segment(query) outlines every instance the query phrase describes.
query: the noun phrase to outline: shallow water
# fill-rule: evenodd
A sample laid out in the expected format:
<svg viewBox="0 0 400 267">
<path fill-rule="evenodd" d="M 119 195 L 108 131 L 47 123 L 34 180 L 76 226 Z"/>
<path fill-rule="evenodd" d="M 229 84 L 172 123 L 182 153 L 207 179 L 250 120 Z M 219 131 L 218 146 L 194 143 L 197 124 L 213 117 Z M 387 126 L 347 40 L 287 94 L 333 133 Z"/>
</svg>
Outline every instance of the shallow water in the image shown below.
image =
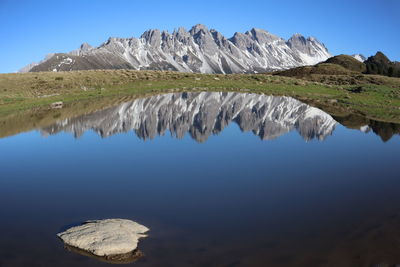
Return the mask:
<svg viewBox="0 0 400 267">
<path fill-rule="evenodd" d="M 61 121 L 36 130 L 0 139 L 0 165 L 1 169 L 0 190 L 0 266 L 102 266 L 106 263 L 66 250 L 55 234 L 71 226 L 90 219 L 115 218 L 127 218 L 148 226 L 151 230 L 148 237 L 140 241 L 139 249 L 146 255 L 131 265 L 139 266 L 366 266 L 382 263 L 400 263 L 400 194 L 399 135 L 381 137 L 375 134 L 381 132 L 379 126 L 365 125 L 359 130 L 346 128 L 322 111 L 290 98 L 234 93 L 176 93 L 140 99 L 90 114 Z"/>
</svg>

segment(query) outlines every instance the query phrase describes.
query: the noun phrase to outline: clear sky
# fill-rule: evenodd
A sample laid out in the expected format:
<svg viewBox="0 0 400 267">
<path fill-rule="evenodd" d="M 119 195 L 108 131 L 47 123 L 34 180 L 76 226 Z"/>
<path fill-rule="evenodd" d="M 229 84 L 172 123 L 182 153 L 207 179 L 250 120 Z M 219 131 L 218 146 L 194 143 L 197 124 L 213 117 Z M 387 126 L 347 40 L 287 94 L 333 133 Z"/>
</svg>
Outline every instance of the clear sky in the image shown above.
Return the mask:
<svg viewBox="0 0 400 267">
<path fill-rule="evenodd" d="M 148 0 L 144 1 L 126 0 L 0 0 L 0 73 L 16 71 L 28 63 L 41 60 L 49 52 L 66 52 L 76 49 L 85 41 L 96 47 L 111 37 L 138 37 L 146 30 L 152 28 L 164 29 L 170 31 L 181 26 L 190 29 L 193 25 L 200 23 L 219 31 L 227 37 L 231 37 L 236 31 L 243 32 L 254 27 L 265 29 L 286 39 L 296 32 L 308 36 L 314 36 L 326 45 L 332 54 L 346 54 L 361 53 L 368 57 L 381 49 L 390 59 L 400 61 L 400 0 L 287 0 L 283 1 L 255 0 L 204 0 L 198 1 L 182 0 Z"/>
</svg>

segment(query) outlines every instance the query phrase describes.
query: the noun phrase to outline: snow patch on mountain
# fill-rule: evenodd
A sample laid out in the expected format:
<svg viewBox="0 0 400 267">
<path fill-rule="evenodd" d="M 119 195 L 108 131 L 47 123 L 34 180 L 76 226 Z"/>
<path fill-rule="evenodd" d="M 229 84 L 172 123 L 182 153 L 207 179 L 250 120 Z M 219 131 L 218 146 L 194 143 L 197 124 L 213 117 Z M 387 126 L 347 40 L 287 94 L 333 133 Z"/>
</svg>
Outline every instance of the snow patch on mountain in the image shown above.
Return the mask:
<svg viewBox="0 0 400 267">
<path fill-rule="evenodd" d="M 355 54 L 351 55 L 351 56 L 361 62 L 363 62 L 367 59 L 364 55 L 360 54 Z"/>
</svg>

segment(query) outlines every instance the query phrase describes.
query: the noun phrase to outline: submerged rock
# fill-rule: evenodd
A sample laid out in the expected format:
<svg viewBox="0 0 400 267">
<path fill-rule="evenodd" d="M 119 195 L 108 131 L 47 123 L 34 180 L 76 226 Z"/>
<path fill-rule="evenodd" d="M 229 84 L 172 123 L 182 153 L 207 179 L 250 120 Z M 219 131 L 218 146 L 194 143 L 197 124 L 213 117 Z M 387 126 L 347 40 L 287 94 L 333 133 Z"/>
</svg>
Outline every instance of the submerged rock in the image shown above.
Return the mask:
<svg viewBox="0 0 400 267">
<path fill-rule="evenodd" d="M 139 239 L 148 236 L 144 234 L 150 230 L 146 227 L 133 221 L 124 219 L 107 219 L 103 220 L 94 220 L 88 221 L 79 226 L 72 227 L 65 231 L 57 234 L 63 241 L 69 249 L 74 248 L 78 249 L 83 252 L 87 252 L 96 256 L 110 258 L 124 258 L 138 256 L 137 250 L 136 252 Z"/>
<path fill-rule="evenodd" d="M 65 245 L 65 249 L 71 252 L 79 254 L 83 256 L 89 257 L 99 261 L 111 264 L 129 264 L 135 262 L 139 259 L 144 255 L 141 251 L 137 249 L 133 251 L 128 253 L 115 255 L 105 256 L 98 256 L 84 250 L 74 247 L 67 245 Z"/>
</svg>

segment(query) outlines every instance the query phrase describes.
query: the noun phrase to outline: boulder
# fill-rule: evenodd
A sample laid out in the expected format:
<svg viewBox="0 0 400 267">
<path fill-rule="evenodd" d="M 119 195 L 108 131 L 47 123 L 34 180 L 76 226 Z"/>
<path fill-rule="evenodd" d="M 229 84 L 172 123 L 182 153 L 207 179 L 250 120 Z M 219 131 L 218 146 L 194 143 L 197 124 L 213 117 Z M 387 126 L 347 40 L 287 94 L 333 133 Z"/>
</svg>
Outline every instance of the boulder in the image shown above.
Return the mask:
<svg viewBox="0 0 400 267">
<path fill-rule="evenodd" d="M 59 102 L 55 102 L 51 103 L 50 107 L 53 109 L 59 109 L 63 107 L 63 102 L 61 101 L 57 101 Z"/>
<path fill-rule="evenodd" d="M 96 256 L 102 257 L 117 256 L 134 252 L 137 248 L 139 239 L 148 236 L 144 234 L 150 229 L 142 225 L 133 221 L 124 219 L 107 219 L 103 220 L 95 220 L 87 221 L 81 225 L 70 228 L 63 232 L 56 234 L 67 246 L 79 249 L 90 253 Z"/>
</svg>

